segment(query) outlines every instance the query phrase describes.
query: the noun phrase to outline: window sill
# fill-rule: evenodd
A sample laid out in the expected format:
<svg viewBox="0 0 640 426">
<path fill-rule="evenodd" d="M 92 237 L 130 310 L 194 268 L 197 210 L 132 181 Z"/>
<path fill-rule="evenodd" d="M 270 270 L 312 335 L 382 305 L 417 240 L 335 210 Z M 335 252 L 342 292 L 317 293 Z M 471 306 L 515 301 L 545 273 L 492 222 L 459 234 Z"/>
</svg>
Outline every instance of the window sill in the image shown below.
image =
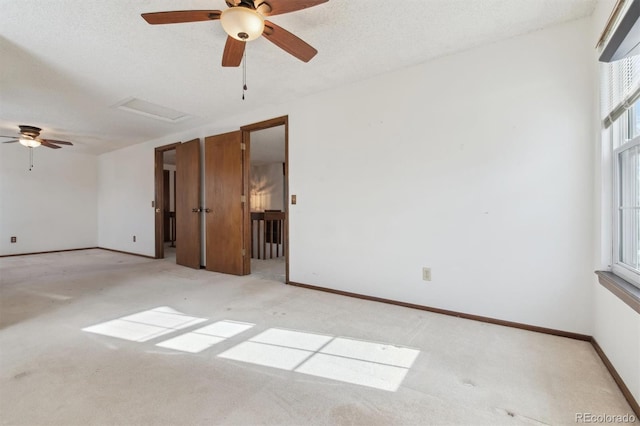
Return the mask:
<svg viewBox="0 0 640 426">
<path fill-rule="evenodd" d="M 606 288 L 634 310 L 640 314 L 640 289 L 622 278 L 608 271 L 595 271 L 598 276 L 600 284 Z"/>
</svg>

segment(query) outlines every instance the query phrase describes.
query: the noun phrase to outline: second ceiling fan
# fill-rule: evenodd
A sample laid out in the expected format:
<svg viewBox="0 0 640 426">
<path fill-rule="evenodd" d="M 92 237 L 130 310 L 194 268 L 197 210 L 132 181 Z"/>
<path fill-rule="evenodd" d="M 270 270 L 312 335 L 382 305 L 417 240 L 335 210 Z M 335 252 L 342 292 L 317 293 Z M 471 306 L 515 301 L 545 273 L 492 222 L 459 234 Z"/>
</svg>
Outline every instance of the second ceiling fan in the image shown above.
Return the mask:
<svg viewBox="0 0 640 426">
<path fill-rule="evenodd" d="M 224 30 L 228 35 L 223 54 L 222 66 L 229 67 L 236 67 L 241 64 L 245 48 L 246 41 L 254 40 L 262 35 L 274 44 L 300 60 L 307 62 L 317 54 L 317 50 L 293 34 L 273 23 L 263 18 L 266 16 L 270 16 L 292 12 L 311 7 L 327 2 L 329 0 L 225 0 L 229 8 L 223 11 L 217 10 L 203 10 L 173 11 L 145 13 L 141 16 L 150 24 L 165 24 L 182 23 L 215 20 L 220 20 Z"/>
</svg>

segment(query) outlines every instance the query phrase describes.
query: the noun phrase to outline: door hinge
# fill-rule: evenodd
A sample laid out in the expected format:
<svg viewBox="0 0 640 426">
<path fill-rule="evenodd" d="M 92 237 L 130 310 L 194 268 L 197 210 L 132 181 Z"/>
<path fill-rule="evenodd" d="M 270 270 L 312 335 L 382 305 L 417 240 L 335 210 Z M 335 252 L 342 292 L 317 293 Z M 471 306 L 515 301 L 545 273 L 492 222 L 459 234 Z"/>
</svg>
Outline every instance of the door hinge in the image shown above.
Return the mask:
<svg viewBox="0 0 640 426">
<path fill-rule="evenodd" d="M 241 195 L 241 203 L 246 203 L 246 197 L 245 195 Z"/>
<path fill-rule="evenodd" d="M 246 145 L 245 143 L 242 143 L 240 144 L 241 150 L 246 150 Z"/>
<path fill-rule="evenodd" d="M 242 249 L 242 256 L 244 257 L 246 254 L 246 250 L 244 249 Z"/>
</svg>

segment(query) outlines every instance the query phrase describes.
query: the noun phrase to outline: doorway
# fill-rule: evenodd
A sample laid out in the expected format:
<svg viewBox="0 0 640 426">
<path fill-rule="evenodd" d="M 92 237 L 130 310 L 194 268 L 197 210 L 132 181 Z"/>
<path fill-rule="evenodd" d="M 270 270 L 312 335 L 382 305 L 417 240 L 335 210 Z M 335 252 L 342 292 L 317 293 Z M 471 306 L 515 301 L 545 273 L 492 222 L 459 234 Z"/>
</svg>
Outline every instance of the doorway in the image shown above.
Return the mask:
<svg viewBox="0 0 640 426">
<path fill-rule="evenodd" d="M 286 116 L 242 127 L 243 139 L 247 151 L 249 167 L 245 167 L 245 194 L 247 194 L 247 217 L 250 223 L 246 223 L 245 229 L 247 233 L 244 239 L 249 241 L 250 271 L 252 275 L 266 279 L 288 283 L 289 279 L 289 267 L 288 256 L 289 250 L 288 205 L 288 119 Z"/>
<path fill-rule="evenodd" d="M 240 131 L 208 137 L 204 139 L 204 176 L 201 172 L 201 145 L 199 139 L 155 148 L 155 237 L 156 259 L 165 258 L 166 229 L 164 223 L 165 187 L 164 168 L 165 152 L 175 150 L 174 209 L 176 264 L 198 269 L 202 267 L 212 271 L 240 275 L 252 274 L 252 265 L 256 274 L 285 283 L 289 283 L 288 132 L 288 116 L 277 118 L 241 127 Z M 268 194 L 255 186 L 251 188 L 251 144 L 255 146 L 254 160 L 256 178 L 266 174 L 277 176 Z M 205 265 L 201 267 L 201 239 L 205 244 Z M 203 203 L 201 205 L 201 175 L 204 183 Z M 261 223 L 254 223 L 252 213 L 257 214 Z"/>
<path fill-rule="evenodd" d="M 176 147 L 181 143 L 176 143 L 155 148 L 154 168 L 155 180 L 155 197 L 153 205 L 155 212 L 155 258 L 160 259 L 165 258 L 165 254 L 170 257 L 175 254 L 175 205 L 176 183 L 176 167 L 175 160 Z"/>
<path fill-rule="evenodd" d="M 162 214 L 164 242 L 164 257 L 175 261 L 176 257 L 176 196 L 177 192 L 176 165 L 176 149 L 164 151 L 163 156 L 163 191 Z"/>
<path fill-rule="evenodd" d="M 200 142 L 198 138 L 184 143 L 177 143 L 156 148 L 155 153 L 155 258 L 165 258 L 165 241 L 169 239 L 169 246 L 175 246 L 175 260 L 177 264 L 193 268 L 199 269 L 201 262 L 200 256 L 201 250 L 200 243 L 201 231 L 199 214 L 202 210 L 200 206 Z M 165 161 L 171 161 L 171 151 L 175 152 L 175 166 L 170 168 L 174 169 L 174 191 L 173 212 L 167 207 L 166 198 L 171 190 L 167 191 L 165 177 Z M 173 229 L 173 235 L 166 236 L 167 228 L 171 234 Z"/>
</svg>

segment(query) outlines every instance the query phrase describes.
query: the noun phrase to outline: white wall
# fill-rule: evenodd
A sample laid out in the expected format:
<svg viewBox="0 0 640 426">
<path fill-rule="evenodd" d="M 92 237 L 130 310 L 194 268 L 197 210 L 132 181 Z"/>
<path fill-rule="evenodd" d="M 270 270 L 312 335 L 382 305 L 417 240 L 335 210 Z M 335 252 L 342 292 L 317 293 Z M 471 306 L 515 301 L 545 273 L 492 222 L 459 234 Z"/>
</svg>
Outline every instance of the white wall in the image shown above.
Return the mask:
<svg viewBox="0 0 640 426">
<path fill-rule="evenodd" d="M 640 315 L 607 289 L 600 285 L 595 285 L 594 337 L 606 355 L 633 395 L 636 401 L 640 401 Z"/>
<path fill-rule="evenodd" d="M 251 199 L 250 205 L 252 211 L 277 210 L 284 211 L 284 184 L 283 163 L 269 163 L 263 164 L 251 165 L 251 176 L 250 189 Z"/>
<path fill-rule="evenodd" d="M 593 101 L 588 20 L 583 20 L 437 60 L 411 69 L 382 76 L 345 89 L 310 98 L 296 106 L 290 120 L 291 194 L 298 194 L 298 205 L 292 207 L 291 280 L 300 282 L 518 322 L 589 334 L 592 295 L 584 286 L 591 278 L 591 187 L 592 158 L 591 107 Z M 432 267 L 433 282 L 427 283 L 421 280 L 421 266 Z"/>
<path fill-rule="evenodd" d="M 101 155 L 98 161 L 99 178 L 98 217 L 98 243 L 100 247 L 151 256 L 155 256 L 155 235 L 154 208 L 151 203 L 155 200 L 154 185 L 154 150 L 146 145 L 136 145 Z M 136 242 L 133 242 L 133 236 L 136 236 Z"/>
<path fill-rule="evenodd" d="M 593 80 L 589 19 L 584 19 L 458 54 L 286 104 L 247 113 L 192 132 L 169 137 L 101 156 L 100 244 L 152 255 L 153 146 L 214 134 L 280 115 L 289 114 L 290 193 L 298 196 L 298 205 L 290 207 L 290 277 L 292 281 L 573 332 L 591 334 L 592 292 L 584 288 L 592 278 L 592 208 L 593 134 L 592 130 Z M 125 243 L 134 230 L 146 239 L 134 249 Z M 428 283 L 421 280 L 422 266 L 432 267 L 433 281 Z"/>
<path fill-rule="evenodd" d="M 640 315 L 605 288 L 601 286 L 594 274 L 591 280 L 594 294 L 593 336 L 629 389 L 636 401 L 640 401 Z M 612 212 L 611 206 L 612 178 L 611 156 L 609 142 L 600 138 L 601 134 L 599 122 L 600 117 L 599 102 L 594 107 L 594 133 L 598 136 L 595 144 L 596 162 L 595 160 L 594 187 L 595 203 L 593 209 L 595 213 L 594 222 L 594 235 L 597 240 L 596 249 L 594 253 L 593 269 L 604 270 L 609 269 L 611 264 Z M 593 15 L 591 36 L 594 46 L 614 5 L 616 0 L 605 0 L 598 3 Z M 597 71 L 597 52 L 593 52 L 593 62 Z M 598 80 L 594 84 L 598 87 Z"/>
<path fill-rule="evenodd" d="M 97 156 L 74 153 L 73 146 L 55 150 L 44 147 L 34 149 L 34 168 L 29 172 L 29 150 L 19 144 L 1 145 L 0 160 L 0 255 L 27 253 L 93 247 L 97 246 Z M 17 243 L 10 243 L 10 236 L 17 236 Z"/>
</svg>

